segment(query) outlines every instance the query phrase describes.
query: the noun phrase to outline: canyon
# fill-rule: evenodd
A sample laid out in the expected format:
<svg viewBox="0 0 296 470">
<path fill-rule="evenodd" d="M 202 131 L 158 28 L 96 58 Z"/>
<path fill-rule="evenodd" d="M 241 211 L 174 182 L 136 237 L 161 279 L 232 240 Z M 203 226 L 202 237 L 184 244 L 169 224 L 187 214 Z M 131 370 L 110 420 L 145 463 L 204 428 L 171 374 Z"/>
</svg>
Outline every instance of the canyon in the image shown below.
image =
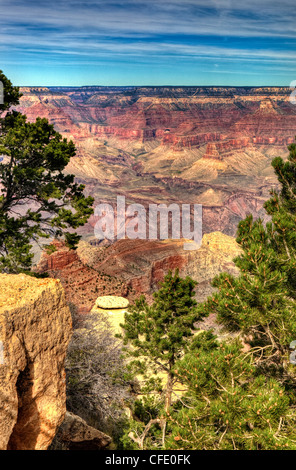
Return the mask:
<svg viewBox="0 0 296 470">
<path fill-rule="evenodd" d="M 211 292 L 210 281 L 219 272 L 234 269 L 233 258 L 239 252 L 234 240 L 238 223 L 249 214 L 266 220 L 263 204 L 277 184 L 271 163 L 275 156 L 288 157 L 288 145 L 293 144 L 296 133 L 296 106 L 289 101 L 291 90 L 287 87 L 86 87 L 45 87 L 21 88 L 22 96 L 18 109 L 32 122 L 39 116 L 46 118 L 65 138 L 73 140 L 77 151 L 65 171 L 74 173 L 77 181 L 84 184 L 86 194 L 95 197 L 95 205 L 106 203 L 113 207 L 115 215 L 117 196 L 124 196 L 127 204 L 140 204 L 146 209 L 152 204 L 179 204 L 202 204 L 202 221 L 203 245 L 196 253 L 184 251 L 182 240 L 146 240 L 140 239 L 98 240 L 93 233 L 98 217 L 93 214 L 85 226 L 78 230 L 83 239 L 76 252 L 69 252 L 64 246 L 56 245 L 57 251 L 50 255 L 44 253 L 37 269 L 40 273 L 48 272 L 50 276 L 61 279 L 69 302 L 82 314 L 88 313 L 99 295 L 117 295 L 126 297 L 131 301 L 142 292 L 149 300 L 168 269 L 178 268 L 181 274 L 190 275 L 199 282 L 197 296 L 201 301 Z"/>
<path fill-rule="evenodd" d="M 69 250 L 63 242 L 53 239 L 50 250 L 44 250 L 34 270 L 41 278 L 1 274 L 0 288 L 0 365 L 2 405 L 0 409 L 0 449 L 48 449 L 56 434 L 69 449 L 107 448 L 112 440 L 100 431 L 90 428 L 86 422 L 66 411 L 66 393 L 64 363 L 72 326 L 79 327 L 84 316 L 92 311 L 98 296 L 122 296 L 131 303 L 143 293 L 150 304 L 153 300 L 153 294 L 169 270 L 178 269 L 181 276 L 189 276 L 197 281 L 196 298 L 200 303 L 213 293 L 212 279 L 222 272 L 238 275 L 233 259 L 242 252 L 235 240 L 237 224 L 248 214 L 265 219 L 263 204 L 277 183 L 271 164 L 275 156 L 288 157 L 288 145 L 293 144 L 296 133 L 296 107 L 289 100 L 291 90 L 287 87 L 97 87 L 45 87 L 21 88 L 22 96 L 18 109 L 32 122 L 38 117 L 47 118 L 64 137 L 74 141 L 77 151 L 65 171 L 74 173 L 77 181 L 85 185 L 85 193 L 95 198 L 95 204 L 106 203 L 116 208 L 117 196 L 125 196 L 127 204 L 137 203 L 147 208 L 151 204 L 202 204 L 202 244 L 199 249 L 184 250 L 184 239 L 138 239 L 98 240 L 93 233 L 98 217 L 93 214 L 85 226 L 78 230 L 82 237 L 76 250 Z M 210 316 L 195 326 L 219 332 L 214 316 Z"/>
<path fill-rule="evenodd" d="M 78 315 L 83 315 L 89 313 L 99 296 L 114 295 L 125 297 L 132 303 L 139 295 L 144 294 L 148 302 L 153 301 L 153 292 L 158 288 L 168 271 L 178 269 L 182 276 L 188 275 L 198 282 L 196 297 L 199 302 L 205 300 L 213 291 L 211 284 L 212 279 L 221 272 L 228 272 L 236 276 L 237 270 L 234 264 L 233 259 L 240 254 L 241 250 L 234 238 L 220 232 L 214 232 L 204 235 L 201 246 L 198 250 L 187 251 L 183 249 L 184 240 L 119 240 L 114 243 L 104 246 L 91 245 L 85 241 L 80 241 L 77 250 L 70 250 L 63 244 L 59 242 L 54 242 L 57 251 L 49 254 L 43 251 L 40 261 L 35 269 L 39 274 L 47 273 L 50 277 L 59 279 L 64 288 L 67 301 L 71 308 L 75 308 Z"/>
<path fill-rule="evenodd" d="M 151 203 L 203 204 L 203 233 L 218 231 L 235 236 L 237 223 L 249 213 L 264 218 L 263 203 L 268 198 L 270 189 L 277 186 L 271 163 L 272 158 L 276 156 L 286 157 L 288 153 L 287 145 L 293 143 L 296 133 L 296 106 L 289 101 L 291 90 L 287 87 L 99 87 L 50 87 L 20 88 L 23 94 L 18 109 L 33 121 L 39 116 L 47 118 L 63 136 L 74 141 L 77 151 L 66 170 L 76 175 L 77 181 L 86 185 L 86 193 L 95 197 L 95 204 L 106 202 L 114 206 L 117 195 L 124 195 L 128 203 L 140 203 L 146 207 Z M 85 239 L 92 239 L 96 218 L 92 217 L 81 232 Z"/>
</svg>

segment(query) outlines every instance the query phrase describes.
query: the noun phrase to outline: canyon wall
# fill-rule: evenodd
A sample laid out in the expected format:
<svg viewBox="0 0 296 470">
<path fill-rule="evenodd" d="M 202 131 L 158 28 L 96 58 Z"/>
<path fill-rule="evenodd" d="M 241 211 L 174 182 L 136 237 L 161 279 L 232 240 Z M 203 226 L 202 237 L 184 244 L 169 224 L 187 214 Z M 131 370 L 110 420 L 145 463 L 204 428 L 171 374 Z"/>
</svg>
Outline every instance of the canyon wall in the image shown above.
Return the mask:
<svg viewBox="0 0 296 470">
<path fill-rule="evenodd" d="M 237 223 L 250 212 L 256 217 L 264 217 L 263 203 L 269 196 L 269 190 L 278 185 L 271 164 L 272 158 L 279 155 L 285 158 L 288 154 L 287 146 L 293 142 L 296 134 L 296 107 L 289 100 L 291 90 L 287 87 L 84 87 L 78 88 L 64 87 L 40 88 L 21 88 L 23 95 L 18 109 L 27 115 L 29 120 L 35 120 L 37 116 L 46 117 L 63 136 L 74 141 L 77 151 L 66 170 L 75 174 L 78 181 L 86 185 L 86 193 L 95 197 L 95 203 L 106 202 L 115 205 L 117 195 L 124 195 L 129 203 L 141 203 L 146 207 L 151 203 L 179 203 L 202 204 L 204 209 L 203 222 L 204 233 L 219 231 L 234 236 Z M 92 236 L 95 220 L 91 219 L 80 231 L 85 237 Z"/>
<path fill-rule="evenodd" d="M 184 250 L 184 240 L 170 240 L 158 241 L 124 239 L 107 246 L 97 246 L 81 241 L 76 252 L 71 252 L 64 246 L 60 246 L 55 253 L 49 255 L 44 253 L 36 269 L 40 273 L 48 272 L 50 276 L 61 280 L 69 303 L 76 303 L 77 313 L 84 314 L 89 312 L 94 304 L 97 297 L 103 295 L 118 295 L 128 298 L 131 302 L 141 294 L 145 294 L 148 301 L 152 300 L 152 295 L 169 270 L 179 269 L 181 276 L 189 275 L 199 283 L 197 290 L 197 300 L 202 301 L 212 292 L 211 281 L 218 273 L 226 271 L 233 274 L 237 273 L 233 260 L 240 252 L 240 248 L 234 238 L 219 232 L 204 235 L 201 247 L 197 250 L 188 251 Z M 59 260 L 58 265 L 55 264 L 55 259 Z M 73 255 L 77 259 L 71 261 Z M 52 265 L 56 269 L 51 269 Z"/>
</svg>

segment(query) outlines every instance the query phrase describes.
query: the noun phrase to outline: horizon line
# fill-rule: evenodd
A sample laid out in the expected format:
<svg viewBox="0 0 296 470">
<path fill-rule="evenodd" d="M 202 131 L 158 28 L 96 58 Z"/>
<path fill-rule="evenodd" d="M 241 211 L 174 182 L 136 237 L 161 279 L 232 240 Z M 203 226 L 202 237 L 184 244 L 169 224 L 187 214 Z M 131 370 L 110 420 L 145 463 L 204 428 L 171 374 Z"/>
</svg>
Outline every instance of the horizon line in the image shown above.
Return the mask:
<svg viewBox="0 0 296 470">
<path fill-rule="evenodd" d="M 182 88 L 290 88 L 290 85 L 183 85 L 179 84 L 177 85 L 13 85 L 22 88 L 177 88 L 175 87 Z"/>
</svg>

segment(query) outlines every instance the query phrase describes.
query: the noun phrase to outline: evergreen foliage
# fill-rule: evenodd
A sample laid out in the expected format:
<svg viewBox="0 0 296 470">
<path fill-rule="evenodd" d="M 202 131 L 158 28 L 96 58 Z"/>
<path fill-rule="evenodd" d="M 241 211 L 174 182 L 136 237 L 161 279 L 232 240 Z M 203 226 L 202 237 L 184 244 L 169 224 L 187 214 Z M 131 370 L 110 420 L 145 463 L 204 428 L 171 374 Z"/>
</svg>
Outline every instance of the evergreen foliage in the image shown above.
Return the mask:
<svg viewBox="0 0 296 470">
<path fill-rule="evenodd" d="M 130 307 L 128 311 L 125 315 L 125 323 L 122 325 L 125 331 L 125 342 L 129 341 L 137 350 L 130 352 L 134 357 L 145 356 L 164 371 L 169 371 L 175 363 L 182 353 L 187 343 L 187 338 L 192 336 L 192 330 L 194 321 L 198 318 L 196 312 L 197 301 L 194 298 L 196 282 L 189 277 L 182 279 L 179 274 L 177 269 L 174 274 L 170 271 L 165 277 L 158 291 L 153 294 L 154 302 L 150 307 L 143 296 L 135 301 L 135 305 Z"/>
<path fill-rule="evenodd" d="M 173 369 L 177 361 L 186 351 L 193 333 L 193 324 L 199 318 L 196 311 L 197 302 L 194 298 L 196 282 L 188 277 L 184 279 L 179 276 L 178 269 L 174 274 L 170 271 L 165 277 L 158 290 L 154 295 L 154 302 L 149 307 L 143 295 L 135 303 L 125 315 L 125 322 L 122 326 L 124 330 L 124 340 L 125 344 L 129 343 L 130 347 L 127 351 L 128 355 L 135 359 L 129 363 L 135 374 L 142 375 L 145 380 L 145 385 L 141 391 L 143 397 L 136 402 L 136 412 L 143 420 L 142 425 L 137 426 L 143 429 L 159 423 L 164 437 L 166 422 L 164 416 L 159 420 L 157 416 L 161 413 L 167 414 L 171 406 L 173 389 L 176 380 L 173 374 Z M 153 417 L 157 418 L 154 424 Z"/>
<path fill-rule="evenodd" d="M 182 383 L 186 389 L 182 395 L 165 404 L 154 394 L 138 403 L 135 409 L 136 419 L 131 425 L 131 431 L 128 435 L 132 448 L 163 449 L 224 449 L 243 450 L 296 449 L 296 399 L 295 365 L 290 360 L 290 346 L 296 337 L 296 143 L 289 146 L 290 153 L 287 161 L 276 157 L 272 163 L 279 182 L 278 189 L 272 189 L 270 198 L 264 205 L 269 220 L 266 224 L 262 219 L 256 220 L 250 215 L 238 225 L 237 241 L 243 251 L 234 261 L 240 272 L 237 277 L 224 272 L 212 281 L 217 292 L 193 309 L 196 320 L 213 313 L 228 335 L 228 341 L 219 340 L 210 333 L 199 333 L 196 337 L 180 334 L 179 339 L 186 337 L 170 371 L 173 383 Z M 171 277 L 166 280 L 167 285 L 160 309 L 151 309 L 156 313 L 152 323 L 148 321 L 150 308 L 143 302 L 138 304 L 135 316 L 129 320 L 137 325 L 134 332 L 130 322 L 126 335 L 139 355 L 144 351 L 150 360 L 157 356 L 158 346 L 162 346 L 161 330 L 166 340 L 167 317 L 173 306 L 169 302 Z M 177 296 L 182 296 L 182 289 L 176 291 Z M 128 445 L 127 435 L 124 442 Z M 172 352 L 167 352 L 168 359 Z"/>
<path fill-rule="evenodd" d="M 58 237 L 64 237 L 69 247 L 75 247 L 80 237 L 73 230 L 85 224 L 92 212 L 93 197 L 87 197 L 83 194 L 84 186 L 74 182 L 74 175 L 64 174 L 63 171 L 75 153 L 75 148 L 72 141 L 68 141 L 60 135 L 46 119 L 37 118 L 33 123 L 27 122 L 26 116 L 14 110 L 8 110 L 13 105 L 18 105 L 20 96 L 18 87 L 14 87 L 0 70 L 0 79 L 4 86 L 4 104 L 0 106 L 0 154 L 2 158 L 0 165 L 0 270 L 6 272 L 16 272 L 29 270 L 31 266 L 33 255 L 31 251 L 33 240 L 38 244 L 41 238 Z"/>
<path fill-rule="evenodd" d="M 236 265 L 240 270 L 240 275 L 236 278 L 224 273 L 214 279 L 213 285 L 218 289 L 218 293 L 208 299 L 206 303 L 200 305 L 199 310 L 205 313 L 215 312 L 220 323 L 230 330 L 240 332 L 245 342 L 251 346 L 254 354 L 262 367 L 269 367 L 270 372 L 283 374 L 285 370 L 292 369 L 289 365 L 289 346 L 296 338 L 296 190 L 296 145 L 289 145 L 290 154 L 286 163 L 279 157 L 274 159 L 272 164 L 278 177 L 280 189 L 271 191 L 271 197 L 265 204 L 265 210 L 271 219 L 265 225 L 261 219 L 255 220 L 250 215 L 238 225 L 237 241 L 242 249 L 242 254 L 234 260 Z"/>
<path fill-rule="evenodd" d="M 249 450 L 296 449 L 296 413 L 290 398 L 278 381 L 273 378 L 269 379 L 265 375 L 256 373 L 256 369 L 250 353 L 243 353 L 241 343 L 237 340 L 229 342 L 219 342 L 209 333 L 200 333 L 192 345 L 192 349 L 176 366 L 176 376 L 187 386 L 187 392 L 182 398 L 182 406 L 177 403 L 172 407 L 166 441 L 166 449 L 233 450 Z"/>
</svg>

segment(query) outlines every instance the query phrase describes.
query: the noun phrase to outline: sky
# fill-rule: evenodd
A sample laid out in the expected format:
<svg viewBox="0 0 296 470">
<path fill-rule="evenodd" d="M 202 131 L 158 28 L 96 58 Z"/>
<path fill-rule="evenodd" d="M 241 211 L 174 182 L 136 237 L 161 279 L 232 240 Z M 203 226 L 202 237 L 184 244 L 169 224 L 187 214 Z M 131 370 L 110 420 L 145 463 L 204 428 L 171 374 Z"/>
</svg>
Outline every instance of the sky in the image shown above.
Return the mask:
<svg viewBox="0 0 296 470">
<path fill-rule="evenodd" d="M 296 0 L 95 0 L 89 1 L 67 0 L 0 0 L 0 68 L 14 85 L 31 86 L 136 85 L 159 86 L 163 85 L 254 86 L 268 85 L 287 86 L 296 78 Z"/>
</svg>

